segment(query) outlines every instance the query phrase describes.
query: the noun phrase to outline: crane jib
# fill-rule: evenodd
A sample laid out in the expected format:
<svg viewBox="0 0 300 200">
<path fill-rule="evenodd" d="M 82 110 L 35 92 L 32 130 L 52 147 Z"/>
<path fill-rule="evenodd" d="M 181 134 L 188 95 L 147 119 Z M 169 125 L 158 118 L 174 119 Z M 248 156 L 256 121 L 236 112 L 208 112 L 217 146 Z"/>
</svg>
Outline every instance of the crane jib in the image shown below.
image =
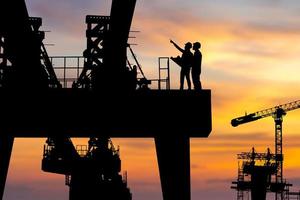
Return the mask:
<svg viewBox="0 0 300 200">
<path fill-rule="evenodd" d="M 294 110 L 300 108 L 300 100 L 292 102 L 285 104 L 279 105 L 275 107 L 263 110 L 240 117 L 236 118 L 231 120 L 231 124 L 233 127 L 237 127 L 238 125 L 250 122 L 263 118 L 271 116 L 275 117 L 282 116 L 286 114 L 286 112 Z"/>
<path fill-rule="evenodd" d="M 234 127 L 237 127 L 238 125 L 254 121 L 259 119 L 263 117 L 259 116 L 257 116 L 256 113 L 252 113 L 254 114 L 250 114 L 242 117 L 236 118 L 231 121 L 231 125 Z"/>
</svg>

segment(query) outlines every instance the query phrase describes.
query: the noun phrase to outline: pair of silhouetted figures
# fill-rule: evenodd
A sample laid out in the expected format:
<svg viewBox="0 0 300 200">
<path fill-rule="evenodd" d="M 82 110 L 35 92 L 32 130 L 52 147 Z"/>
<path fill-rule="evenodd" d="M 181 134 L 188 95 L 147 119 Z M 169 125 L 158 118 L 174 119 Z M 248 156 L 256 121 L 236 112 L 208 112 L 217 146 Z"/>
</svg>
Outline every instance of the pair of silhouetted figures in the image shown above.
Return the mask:
<svg viewBox="0 0 300 200">
<path fill-rule="evenodd" d="M 189 91 L 191 88 L 190 72 L 191 70 L 193 84 L 195 90 L 201 90 L 202 88 L 200 79 L 201 69 L 202 58 L 202 54 L 200 51 L 201 45 L 198 41 L 193 44 L 189 42 L 186 43 L 184 49 L 183 49 L 177 45 L 174 41 L 170 40 L 170 41 L 178 50 L 182 52 L 182 56 L 177 56 L 176 58 L 172 57 L 171 58 L 173 61 L 181 67 L 180 78 L 180 90 L 183 90 L 184 86 L 184 79 L 186 78 Z M 194 55 L 191 51 L 192 48 L 194 51 Z"/>
</svg>

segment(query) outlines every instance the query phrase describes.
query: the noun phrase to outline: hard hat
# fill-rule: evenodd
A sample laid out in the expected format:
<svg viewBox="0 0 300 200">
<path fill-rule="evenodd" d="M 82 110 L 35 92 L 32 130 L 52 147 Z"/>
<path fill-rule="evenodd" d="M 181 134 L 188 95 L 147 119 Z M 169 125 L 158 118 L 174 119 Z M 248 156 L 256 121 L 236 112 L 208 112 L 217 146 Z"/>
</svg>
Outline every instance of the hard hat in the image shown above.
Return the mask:
<svg viewBox="0 0 300 200">
<path fill-rule="evenodd" d="M 194 47 L 198 49 L 202 47 L 201 46 L 200 42 L 195 42 L 193 45 Z"/>
<path fill-rule="evenodd" d="M 190 48 L 192 48 L 192 43 L 191 42 L 187 42 L 185 45 Z"/>
</svg>

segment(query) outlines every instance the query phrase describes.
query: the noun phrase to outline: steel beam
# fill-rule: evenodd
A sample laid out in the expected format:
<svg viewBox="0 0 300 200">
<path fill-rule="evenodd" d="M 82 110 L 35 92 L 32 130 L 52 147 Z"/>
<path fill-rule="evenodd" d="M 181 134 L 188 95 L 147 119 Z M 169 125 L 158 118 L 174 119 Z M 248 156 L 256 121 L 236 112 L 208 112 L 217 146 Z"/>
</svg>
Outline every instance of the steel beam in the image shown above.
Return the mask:
<svg viewBox="0 0 300 200">
<path fill-rule="evenodd" d="M 194 91 L 143 91 L 127 94 L 94 92 L 81 90 L 56 89 L 54 90 L 41 92 L 35 91 L 12 91 L 6 92 L 0 89 L 0 96 L 5 98 L 0 98 L 0 103 L 2 107 L 0 118 L 1 123 L 0 130 L 1 133 L 8 133 L 12 136 L 17 137 L 96 137 L 102 136 L 128 138 L 151 138 L 159 136 L 169 137 L 170 138 L 179 136 L 194 137 L 207 137 L 211 131 L 211 102 L 209 90 L 204 90 L 200 92 Z"/>
<path fill-rule="evenodd" d="M 183 137 L 156 137 L 155 140 L 157 156 L 159 167 L 160 176 L 163 198 L 165 200 L 191 200 L 190 172 L 190 141 L 189 137 L 181 136 Z"/>
<path fill-rule="evenodd" d="M 3 199 L 3 195 L 4 193 L 6 180 L 9 166 L 11 154 L 13 146 L 14 138 L 10 136 L 0 135 L 0 198 L 1 200 Z"/>
</svg>

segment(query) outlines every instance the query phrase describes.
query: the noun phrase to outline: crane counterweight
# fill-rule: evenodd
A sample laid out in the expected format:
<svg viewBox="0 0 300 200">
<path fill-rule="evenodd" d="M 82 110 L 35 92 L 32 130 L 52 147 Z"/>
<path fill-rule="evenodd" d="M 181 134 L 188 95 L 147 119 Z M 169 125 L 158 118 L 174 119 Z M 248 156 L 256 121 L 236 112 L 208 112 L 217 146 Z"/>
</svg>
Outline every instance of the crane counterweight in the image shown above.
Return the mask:
<svg viewBox="0 0 300 200">
<path fill-rule="evenodd" d="M 231 125 L 234 127 L 237 127 L 238 125 L 243 124 L 245 123 L 254 121 L 259 119 L 262 118 L 258 116 L 258 117 L 254 114 L 256 113 L 251 113 L 253 114 L 246 115 L 243 117 L 236 118 L 231 121 Z"/>
</svg>

